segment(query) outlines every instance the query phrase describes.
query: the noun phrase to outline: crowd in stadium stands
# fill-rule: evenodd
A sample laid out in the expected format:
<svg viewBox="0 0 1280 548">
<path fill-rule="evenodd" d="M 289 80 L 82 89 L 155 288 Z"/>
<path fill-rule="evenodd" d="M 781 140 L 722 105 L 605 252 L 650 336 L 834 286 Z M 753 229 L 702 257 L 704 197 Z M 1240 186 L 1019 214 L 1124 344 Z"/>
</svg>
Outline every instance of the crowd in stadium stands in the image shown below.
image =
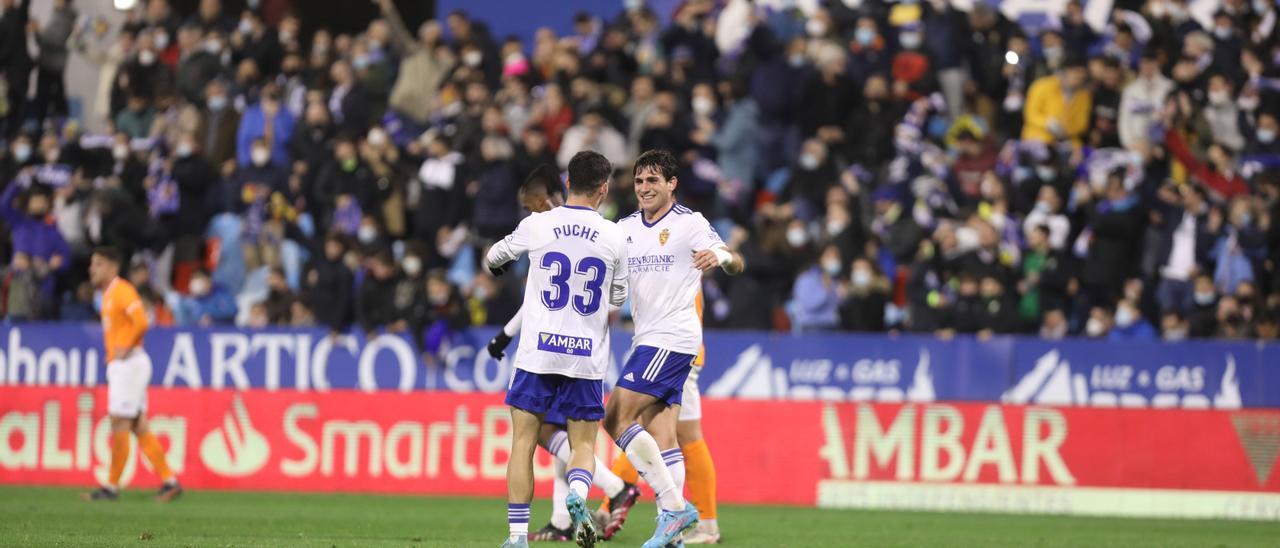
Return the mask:
<svg viewBox="0 0 1280 548">
<path fill-rule="evenodd" d="M 379 0 L 382 15 L 359 34 L 303 33 L 296 14 L 270 25 L 252 10 L 229 14 L 217 0 L 200 0 L 197 13 L 179 18 L 165 0 L 144 1 L 121 28 L 79 23 L 73 2 L 55 0 L 51 19 L 28 23 L 27 0 L 5 0 L 0 30 L 5 147 L 0 162 L 4 317 L 10 321 L 95 319 L 94 293 L 85 280 L 86 256 L 95 245 L 116 245 L 132 257 L 128 270 L 158 325 L 320 325 L 336 330 L 409 332 L 428 350 L 464 326 L 503 323 L 518 308 L 523 288 L 517 275 L 494 279 L 477 263 L 488 243 L 512 230 L 523 215 L 516 188 L 537 164 L 563 166 L 580 149 L 600 150 L 619 168 L 604 214 L 613 220 L 635 210 L 628 165 L 641 150 L 668 148 L 680 159 L 678 198 L 707 216 L 747 264 L 743 276 L 708 275 L 704 283 L 707 325 L 728 328 L 999 334 L 1012 333 L 1136 340 L 1275 338 L 1280 314 L 1280 82 L 1277 7 L 1272 0 L 1224 0 L 1216 12 L 1193 18 L 1187 0 L 1117 1 L 1101 27 L 1087 24 L 1079 1 L 1036 25 L 1021 25 L 981 2 L 964 12 L 943 1 L 826 1 L 817 10 L 766 7 L 774 2 L 689 0 L 667 21 L 636 0 L 626 0 L 612 20 L 579 14 L 567 36 L 542 28 L 531 42 L 492 36 L 485 23 L 458 11 L 409 30 L 391 0 Z M 68 118 L 63 75 L 69 55 L 84 55 L 102 72 L 83 117 L 107 120 L 108 131 L 93 133 Z"/>
</svg>

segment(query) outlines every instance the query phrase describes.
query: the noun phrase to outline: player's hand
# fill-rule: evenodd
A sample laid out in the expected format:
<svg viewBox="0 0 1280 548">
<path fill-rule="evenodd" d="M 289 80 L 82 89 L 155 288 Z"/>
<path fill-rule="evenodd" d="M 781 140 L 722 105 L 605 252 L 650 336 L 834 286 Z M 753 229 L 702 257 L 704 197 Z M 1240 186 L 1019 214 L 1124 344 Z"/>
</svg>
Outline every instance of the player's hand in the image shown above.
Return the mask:
<svg viewBox="0 0 1280 548">
<path fill-rule="evenodd" d="M 719 260 L 714 252 L 708 248 L 694 253 L 693 257 L 694 267 L 704 272 L 711 270 L 719 266 Z"/>
<path fill-rule="evenodd" d="M 695 252 L 693 258 L 695 267 L 704 272 L 709 271 L 717 267 L 725 267 L 733 262 L 733 254 L 722 247 L 718 247 Z"/>
<path fill-rule="evenodd" d="M 500 360 L 505 356 L 505 348 L 509 345 L 512 340 L 511 336 L 500 330 L 489 343 L 487 349 L 489 354 L 495 359 Z"/>
<path fill-rule="evenodd" d="M 510 267 L 511 263 L 509 262 L 497 266 L 493 266 L 488 268 L 489 272 L 495 277 L 501 277 Z"/>
</svg>

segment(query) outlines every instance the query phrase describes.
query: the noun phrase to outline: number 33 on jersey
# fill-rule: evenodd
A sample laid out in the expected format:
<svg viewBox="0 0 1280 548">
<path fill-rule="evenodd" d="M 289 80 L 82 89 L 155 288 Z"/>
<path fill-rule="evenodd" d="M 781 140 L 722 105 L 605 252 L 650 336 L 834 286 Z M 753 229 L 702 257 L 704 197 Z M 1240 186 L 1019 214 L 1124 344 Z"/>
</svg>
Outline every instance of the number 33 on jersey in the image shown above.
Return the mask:
<svg viewBox="0 0 1280 548">
<path fill-rule="evenodd" d="M 513 233 L 491 247 L 486 258 L 489 266 L 502 265 L 528 252 L 531 266 L 527 279 L 522 311 L 524 325 L 514 363 L 515 368 L 538 374 L 556 374 L 585 379 L 603 379 L 609 358 L 607 343 L 609 303 L 619 307 L 626 298 L 628 283 L 627 251 L 622 230 L 589 208 L 566 205 L 525 218 Z"/>
</svg>

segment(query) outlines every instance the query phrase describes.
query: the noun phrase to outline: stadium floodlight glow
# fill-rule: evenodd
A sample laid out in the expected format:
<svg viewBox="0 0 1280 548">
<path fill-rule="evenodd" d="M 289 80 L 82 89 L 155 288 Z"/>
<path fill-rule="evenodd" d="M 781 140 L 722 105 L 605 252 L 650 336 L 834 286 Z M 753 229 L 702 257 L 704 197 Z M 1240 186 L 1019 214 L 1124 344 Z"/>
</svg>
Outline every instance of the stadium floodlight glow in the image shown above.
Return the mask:
<svg viewBox="0 0 1280 548">
<path fill-rule="evenodd" d="M 122 11 L 126 11 L 134 9 L 137 6 L 138 0 L 113 0 L 113 4 L 115 9 Z"/>
<path fill-rule="evenodd" d="M 1019 55 L 1015 52 L 1010 50 L 1006 52 L 1005 59 L 1008 64 L 1017 64 L 1019 61 Z"/>
</svg>

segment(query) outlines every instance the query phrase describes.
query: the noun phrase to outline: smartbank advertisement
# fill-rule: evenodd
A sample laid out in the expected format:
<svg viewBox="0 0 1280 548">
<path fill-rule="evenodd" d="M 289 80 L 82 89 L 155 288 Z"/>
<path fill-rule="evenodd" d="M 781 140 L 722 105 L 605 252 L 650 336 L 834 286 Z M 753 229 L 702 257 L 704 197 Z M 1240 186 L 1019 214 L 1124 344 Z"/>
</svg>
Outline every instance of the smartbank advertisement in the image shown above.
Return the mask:
<svg viewBox="0 0 1280 548">
<path fill-rule="evenodd" d="M 1274 473 L 1280 451 L 1280 410 L 1167 410 L 934 403 L 907 404 L 707 400 L 703 425 L 716 459 L 721 501 L 741 503 L 777 503 L 849 508 L 880 508 L 1280 520 L 1280 474 Z M 187 486 L 195 488 L 467 494 L 500 497 L 503 493 L 511 427 L 499 394 L 407 393 L 223 391 L 155 388 L 149 395 L 153 428 L 169 449 L 169 461 Z M 0 387 L 0 483 L 92 485 L 107 475 L 109 452 L 104 388 Z M 123 478 L 135 486 L 153 487 L 156 481 L 135 451 Z M 540 494 L 550 494 L 551 462 L 540 451 L 535 469 Z M 615 449 L 601 438 L 601 456 L 608 460 Z M 757 443 L 761 432 L 769 432 L 768 443 Z"/>
<path fill-rule="evenodd" d="M 792 335 L 754 332 L 709 332 L 706 336 L 707 363 L 698 381 L 707 397 L 775 400 L 909 402 L 955 401 L 1135 408 L 1139 407 L 1205 409 L 1280 408 L 1280 344 L 1196 342 L 1178 344 L 1075 341 L 1053 342 L 1000 336 L 986 341 L 961 337 L 946 341 L 928 337 L 833 334 Z M 369 341 L 358 335 L 331 337 L 321 330 L 261 330 L 155 329 L 148 333 L 145 347 L 153 362 L 153 386 L 216 389 L 320 392 L 339 389 L 410 392 L 433 391 L 497 393 L 505 390 L 510 377 L 510 361 L 491 359 L 483 348 L 495 331 L 481 328 L 452 335 L 439 354 L 425 361 L 406 337 L 383 335 Z M 98 326 L 47 325 L 0 328 L 0 385 L 93 387 L 106 381 Z M 616 379 L 631 342 L 630 332 L 615 330 L 611 335 L 612 356 L 606 384 Z"/>
</svg>

